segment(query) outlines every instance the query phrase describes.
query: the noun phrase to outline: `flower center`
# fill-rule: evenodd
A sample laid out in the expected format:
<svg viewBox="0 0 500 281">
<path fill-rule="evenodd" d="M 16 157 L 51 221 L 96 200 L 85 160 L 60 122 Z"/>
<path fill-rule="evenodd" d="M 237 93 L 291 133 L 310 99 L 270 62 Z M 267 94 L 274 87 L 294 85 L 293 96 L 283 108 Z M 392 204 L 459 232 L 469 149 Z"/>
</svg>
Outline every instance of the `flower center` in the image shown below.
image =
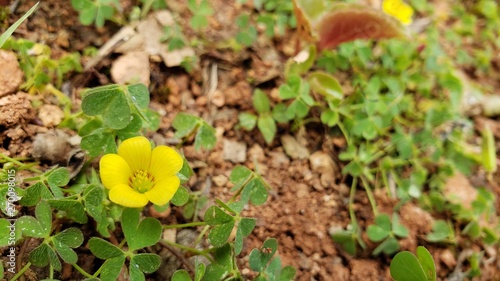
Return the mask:
<svg viewBox="0 0 500 281">
<path fill-rule="evenodd" d="M 134 173 L 129 179 L 130 186 L 135 190 L 141 193 L 144 193 L 152 189 L 154 185 L 154 177 L 149 172 L 142 170 L 138 170 L 134 172 Z"/>
</svg>

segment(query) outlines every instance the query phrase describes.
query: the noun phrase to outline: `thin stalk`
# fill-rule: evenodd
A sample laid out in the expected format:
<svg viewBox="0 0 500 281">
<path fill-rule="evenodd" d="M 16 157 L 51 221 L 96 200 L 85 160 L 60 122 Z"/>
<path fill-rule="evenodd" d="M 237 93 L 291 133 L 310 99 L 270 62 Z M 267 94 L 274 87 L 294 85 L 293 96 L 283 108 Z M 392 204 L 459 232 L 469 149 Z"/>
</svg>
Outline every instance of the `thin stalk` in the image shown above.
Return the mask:
<svg viewBox="0 0 500 281">
<path fill-rule="evenodd" d="M 15 274 L 11 280 L 12 281 L 14 281 L 21 277 L 29 268 L 31 265 L 31 264 L 29 261 L 16 275 Z"/>
<path fill-rule="evenodd" d="M 354 207 L 354 200 L 356 189 L 358 178 L 354 176 L 350 191 L 349 201 L 348 205 L 351 222 L 353 226 L 357 226 L 357 220 L 355 215 L 353 205 Z"/>
<path fill-rule="evenodd" d="M 210 262 L 214 263 L 215 261 L 206 251 L 202 251 L 195 248 L 194 248 L 180 244 L 170 241 L 163 239 L 161 241 L 167 244 L 192 253 L 206 257 Z"/>
<path fill-rule="evenodd" d="M 4 158 L 4 159 L 21 167 L 22 168 L 24 167 L 25 169 L 27 166 L 27 165 L 13 158 L 7 156 L 1 153 L 0 152 L 0 157 Z M 37 173 L 41 173 L 43 172 L 37 169 L 32 167 L 28 167 L 27 169 L 30 171 Z"/>
<path fill-rule="evenodd" d="M 372 208 L 373 212 L 375 217 L 378 216 L 378 212 L 375 199 L 372 191 L 371 190 L 369 185 L 365 177 L 364 176 L 360 176 L 365 190 Z"/>
<path fill-rule="evenodd" d="M 79 273 L 88 278 L 93 278 L 93 276 L 92 275 L 88 273 L 80 267 L 75 263 L 72 264 L 72 265 Z"/>
</svg>

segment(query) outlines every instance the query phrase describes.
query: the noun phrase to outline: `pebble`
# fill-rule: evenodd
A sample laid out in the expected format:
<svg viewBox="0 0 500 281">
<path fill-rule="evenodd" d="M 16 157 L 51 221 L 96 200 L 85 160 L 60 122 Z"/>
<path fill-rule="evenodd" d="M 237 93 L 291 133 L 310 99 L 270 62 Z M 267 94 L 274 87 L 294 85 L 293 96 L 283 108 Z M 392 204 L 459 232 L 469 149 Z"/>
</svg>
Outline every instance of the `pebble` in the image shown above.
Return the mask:
<svg viewBox="0 0 500 281">
<path fill-rule="evenodd" d="M 286 154 L 291 158 L 294 159 L 307 159 L 310 155 L 310 153 L 306 147 L 302 145 L 293 137 L 289 135 L 284 135 L 281 137 L 281 141 Z"/>
<path fill-rule="evenodd" d="M 222 187 L 226 185 L 228 181 L 228 178 L 226 176 L 222 175 L 217 175 L 212 178 L 212 180 L 217 187 Z"/>
<path fill-rule="evenodd" d="M 254 160 L 258 162 L 262 162 L 266 159 L 265 154 L 263 148 L 259 145 L 258 144 L 254 144 L 248 151 L 248 158 L 253 161 Z"/>
<path fill-rule="evenodd" d="M 246 143 L 228 140 L 224 138 L 223 145 L 223 159 L 227 161 L 230 161 L 234 163 L 242 163 L 246 161 L 246 155 L 247 147 Z"/>
<path fill-rule="evenodd" d="M 290 163 L 290 161 L 286 154 L 280 151 L 276 151 L 274 152 L 270 152 L 269 155 L 270 159 L 271 157 L 270 163 L 270 167 L 273 168 L 277 168 L 288 167 L 288 166 Z"/>
<path fill-rule="evenodd" d="M 16 91 L 22 82 L 23 77 L 23 73 L 20 68 L 16 55 L 12 52 L 8 51 L 0 50 L 0 65 L 2 66 L 0 69 L 0 97 Z"/>
</svg>

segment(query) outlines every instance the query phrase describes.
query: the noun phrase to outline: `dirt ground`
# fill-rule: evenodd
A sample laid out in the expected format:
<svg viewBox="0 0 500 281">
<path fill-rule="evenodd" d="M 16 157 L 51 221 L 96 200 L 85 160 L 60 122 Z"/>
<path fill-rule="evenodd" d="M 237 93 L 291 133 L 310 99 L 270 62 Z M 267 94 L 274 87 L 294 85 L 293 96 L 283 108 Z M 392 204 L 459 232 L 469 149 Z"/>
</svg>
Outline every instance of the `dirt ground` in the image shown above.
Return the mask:
<svg viewBox="0 0 500 281">
<path fill-rule="evenodd" d="M 255 131 L 250 133 L 236 128 L 238 113 L 252 108 L 251 97 L 255 87 L 263 88 L 273 99 L 283 78 L 282 73 L 285 60 L 296 53 L 296 34 L 289 33 L 284 37 L 272 42 L 261 40 L 252 47 L 236 53 L 228 49 L 209 48 L 195 51 L 200 58 L 199 67 L 189 74 L 179 67 L 168 68 L 161 62 L 150 60 L 150 74 L 151 107 L 162 114 L 160 131 L 148 136 L 158 144 L 172 144 L 174 131 L 170 124 L 178 112 L 185 112 L 202 116 L 216 128 L 218 141 L 214 151 L 195 152 L 193 144 L 184 145 L 184 153 L 196 172 L 188 183 L 193 190 L 203 190 L 217 198 L 227 198 L 230 194 L 231 183 L 227 182 L 231 169 L 238 164 L 257 169 L 273 188 L 267 202 L 261 207 L 248 206 L 243 215 L 257 218 L 257 226 L 245 243 L 240 264 L 245 267 L 250 250 L 261 246 L 265 239 L 273 237 L 279 240 L 279 254 L 284 265 L 293 265 L 297 270 L 297 280 L 391 280 L 389 272 L 390 257 L 372 257 L 371 253 L 377 245 L 368 243 L 368 248 L 354 257 L 341 250 L 330 238 L 329 230 L 346 227 L 349 222 L 348 204 L 349 190 L 352 179 L 341 174 L 342 165 L 337 156 L 345 147 L 345 140 L 316 124 L 309 125 L 295 134 L 287 127 L 278 127 L 278 136 L 271 145 L 267 145 L 261 135 Z M 88 46 L 101 47 L 120 28 L 112 22 L 100 29 L 82 26 L 75 11 L 71 9 L 69 1 L 52 1 L 42 1 L 37 12 L 17 30 L 14 36 L 48 44 L 55 58 L 67 52 L 82 51 Z M 54 101 L 49 97 L 40 98 L 21 93 L 0 98 L 0 134 L 1 152 L 13 157 L 31 157 L 33 136 L 53 128 L 44 125 L 41 107 L 32 107 L 33 99 L 49 106 Z M 401 220 L 411 234 L 400 242 L 401 250 L 413 250 L 419 245 L 427 246 L 434 258 L 441 281 L 457 268 L 468 265 L 455 258 L 468 249 L 478 249 L 479 245 L 465 243 L 453 248 L 444 245 L 428 244 L 424 236 L 429 233 L 432 220 L 429 214 L 410 202 L 401 209 Z M 210 20 L 210 27 L 205 36 L 207 41 L 213 42 L 233 36 L 236 32 L 233 21 L 238 13 L 249 10 L 248 6 L 227 5 L 224 0 L 212 0 L 212 4 L 217 12 Z M 104 58 L 90 70 L 67 77 L 70 84 L 68 93 L 77 106 L 81 89 L 112 82 L 110 74 L 111 63 L 118 58 L 116 54 Z M 365 228 L 373 222 L 373 215 L 366 194 L 360 189 L 355 196 L 355 211 L 361 227 Z M 500 280 L 499 260 L 482 266 L 482 280 Z M 380 210 L 390 212 L 396 202 L 381 191 L 375 193 Z M 27 10 L 36 1 L 22 1 L 16 12 L 16 18 Z M 93 261 L 87 250 L 80 253 L 86 264 L 81 267 L 92 267 Z M 290 138 L 292 150 L 302 150 L 303 154 L 291 155 L 285 151 L 283 143 L 289 143 Z M 63 275 L 68 280 L 77 280 L 79 275 L 71 271 L 70 266 Z M 168 220 L 181 222 L 180 209 L 173 208 L 174 216 Z M 186 1 L 173 1 L 175 7 L 181 9 Z M 468 178 L 459 178 L 458 186 L 467 185 Z M 255 275 L 245 268 L 243 272 L 248 279 Z M 500 187 L 493 186 L 496 196 L 500 199 Z M 151 276 L 151 280 L 164 280 L 158 275 Z M 496 252 L 484 253 L 488 257 L 497 256 Z M 185 24 L 187 37 L 193 33 Z M 496 173 L 495 182 L 500 182 L 500 175 Z M 83 63 L 91 58 L 83 57 Z M 121 1 L 127 6 L 128 1 Z"/>
</svg>

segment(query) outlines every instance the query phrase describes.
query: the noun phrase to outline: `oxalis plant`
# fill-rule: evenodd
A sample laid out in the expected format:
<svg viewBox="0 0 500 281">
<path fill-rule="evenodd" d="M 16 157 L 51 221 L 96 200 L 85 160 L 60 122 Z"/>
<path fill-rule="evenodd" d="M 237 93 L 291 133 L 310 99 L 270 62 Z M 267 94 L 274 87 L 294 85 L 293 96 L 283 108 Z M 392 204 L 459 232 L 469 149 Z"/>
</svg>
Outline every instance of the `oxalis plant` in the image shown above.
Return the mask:
<svg viewBox="0 0 500 281">
<path fill-rule="evenodd" d="M 399 240 L 408 236 L 408 229 L 399 222 L 398 210 L 406 203 L 413 200 L 420 202 L 425 209 L 436 213 L 451 212 L 452 220 L 436 220 L 425 240 L 432 243 L 457 243 L 452 222 L 465 222 L 462 234 L 490 245 L 498 244 L 498 225 L 478 225 L 478 217 L 490 218 L 495 212 L 491 207 L 495 199 L 493 193 L 481 188 L 471 210 L 443 196 L 446 179 L 456 172 L 470 174 L 473 167 L 480 165 L 489 177 L 496 171 L 496 151 L 491 129 L 487 127 L 482 129 L 479 144 L 472 145 L 471 122 L 461 106 L 466 96 L 466 84 L 457 73 L 455 64 L 449 59 L 437 64 L 438 58 L 445 56 L 435 27 L 429 27 L 426 41 L 410 41 L 406 25 L 412 22 L 413 8 L 400 0 L 383 0 L 381 10 L 355 4 L 319 0 L 311 1 L 296 0 L 293 5 L 299 31 L 308 44 L 297 56 L 288 60 L 285 67 L 284 82 L 279 88 L 279 98 L 270 99 L 264 90 L 256 89 L 253 94 L 253 111 L 239 114 L 239 126 L 247 131 L 258 129 L 268 144 L 273 143 L 279 126 L 290 126 L 293 131 L 312 123 L 323 124 L 328 134 L 344 137 L 348 147 L 339 154 L 339 159 L 345 162 L 342 173 L 352 179 L 348 203 L 350 222 L 346 227 L 339 227 L 332 231 L 332 239 L 352 256 L 368 247 L 362 236 L 364 231 L 370 241 L 376 243 L 373 255 L 392 255 L 400 250 Z M 359 187 L 364 189 L 373 211 L 374 223 L 365 227 L 359 225 L 354 209 L 356 192 Z M 388 196 L 399 200 L 390 214 L 379 212 L 373 192 L 374 188 L 385 188 Z M 350 93 L 346 93 L 335 76 L 340 73 L 349 75 Z M 376 43 L 360 39 L 386 39 Z M 468 274 L 475 277 L 478 270 L 471 270 Z M 400 267 L 402 263 L 397 261 L 391 268 Z"/>
<path fill-rule="evenodd" d="M 234 185 L 233 189 L 234 195 L 226 202 L 216 199 L 216 203 L 201 213 L 203 206 L 207 201 L 202 194 L 190 191 L 187 181 L 193 172 L 178 149 L 162 145 L 156 146 L 141 134 L 149 130 L 157 130 L 159 117 L 149 109 L 149 92 L 143 84 L 127 85 L 109 85 L 87 90 L 83 95 L 82 110 L 67 118 L 63 123 L 77 131 L 82 137 L 81 147 L 88 150 L 90 161 L 100 157 L 98 172 L 88 165 L 74 180 L 66 167 L 54 167 L 33 177 L 8 181 L 19 171 L 29 169 L 33 166 L 5 156 L 2 172 L 1 199 L 2 212 L 11 218 L 0 219 L 1 247 L 8 246 L 17 256 L 17 262 L 28 260 L 26 264 L 7 268 L 5 275 L 16 281 L 31 267 L 48 267 L 47 280 L 56 280 L 64 264 L 69 264 L 87 280 L 116 280 L 120 274 L 131 280 L 145 280 L 145 274 L 152 274 L 162 266 L 162 257 L 155 253 L 158 248 L 164 247 L 199 257 L 184 265 L 190 271 L 182 270 L 175 273 L 172 280 L 243 280 L 236 260 L 243 250 L 243 241 L 254 229 L 256 221 L 241 214 L 246 204 L 260 205 L 266 202 L 270 187 L 260 175 L 243 166 L 238 166 L 231 172 L 230 180 Z M 256 272 L 257 280 L 294 280 L 295 268 L 282 266 L 280 258 L 275 255 L 279 243 L 274 239 L 267 239 L 261 249 L 254 249 L 250 255 L 250 268 Z M 215 129 L 197 117 L 180 113 L 173 123 L 178 136 L 188 138 L 194 135 L 196 149 L 213 147 L 215 140 Z M 175 225 L 163 223 L 158 219 L 144 215 L 143 208 L 151 203 L 159 213 L 173 206 L 184 206 L 184 215 L 189 222 Z M 164 230 L 182 228 L 193 228 L 199 235 L 191 244 L 182 244 L 161 237 Z M 86 272 L 80 265 L 79 249 L 88 249 L 98 260 L 94 272 Z M 23 250 L 34 238 L 39 246 L 28 253 Z M 83 224 L 91 226 L 91 237 L 85 237 L 81 230 Z M 34 209 L 34 216 L 20 216 L 19 210 L 28 211 Z M 20 185 L 29 185 L 24 190 Z"/>
</svg>

